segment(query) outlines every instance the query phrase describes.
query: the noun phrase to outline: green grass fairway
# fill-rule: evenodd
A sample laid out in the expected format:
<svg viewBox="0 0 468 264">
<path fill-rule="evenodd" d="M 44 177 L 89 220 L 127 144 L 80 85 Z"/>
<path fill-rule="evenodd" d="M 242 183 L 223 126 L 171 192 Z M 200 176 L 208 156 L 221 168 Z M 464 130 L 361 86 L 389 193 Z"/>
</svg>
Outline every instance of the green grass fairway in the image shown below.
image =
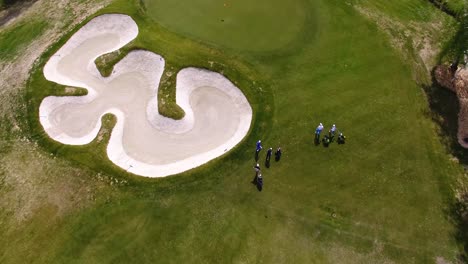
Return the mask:
<svg viewBox="0 0 468 264">
<path fill-rule="evenodd" d="M 362 16 L 353 5 L 366 5 L 367 1 L 319 0 L 266 1 L 228 0 L 145 0 L 142 8 L 140 1 L 118 0 L 98 13 L 125 13 L 131 15 L 140 27 L 140 35 L 118 57 L 135 48 L 149 49 L 165 57 L 168 69 L 173 72 L 187 66 L 203 67 L 224 73 L 244 91 L 254 110 L 254 119 L 250 133 L 238 147 L 228 154 L 201 167 L 183 174 L 161 179 L 146 179 L 126 174 L 106 159 L 105 140 L 78 147 L 65 146 L 47 139 L 38 121 L 38 106 L 44 96 L 63 93 L 63 87 L 47 82 L 42 75 L 42 66 L 67 37 L 48 51 L 32 71 L 27 93 L 29 137 L 40 144 L 47 154 L 51 152 L 59 159 L 71 160 L 74 167 L 92 169 L 127 184 L 109 186 L 108 190 L 97 195 L 94 204 L 62 216 L 54 206 L 45 205 L 37 210 L 34 216 L 18 228 L 0 227 L 0 231 L 6 230 L 0 239 L 0 263 L 377 263 L 435 263 L 437 259 L 454 262 L 459 254 L 460 242 L 456 240 L 457 229 L 451 219 L 451 207 L 454 197 L 452 188 L 462 171 L 461 165 L 451 161 L 438 136 L 423 90 L 413 81 L 411 64 L 403 62 L 383 32 L 373 23 Z M 391 16 L 402 11 L 395 19 L 403 23 L 432 21 L 438 10 L 424 1 L 395 0 L 395 5 L 383 0 L 368 4 Z M 284 153 L 281 161 L 264 168 L 264 151 L 260 157 L 264 178 L 264 190 L 260 192 L 252 185 L 255 141 L 262 139 L 265 148 L 282 146 Z M 320 121 L 329 129 L 333 123 L 347 135 L 348 143 L 340 146 L 334 143 L 328 148 L 313 145 L 313 132 Z M 163 93 L 174 99 L 174 79 L 163 79 Z M 106 127 L 112 126 L 112 119 L 106 118 Z M 109 72 L 110 64 L 100 65 Z"/>
<path fill-rule="evenodd" d="M 188 2 L 181 0 L 144 0 L 148 15 L 156 22 L 167 28 L 208 43 L 215 43 L 224 47 L 249 51 L 269 51 L 283 47 L 294 41 L 306 26 L 315 28 L 314 23 L 305 24 L 315 9 L 302 0 L 291 0 L 286 3 L 280 0 L 259 0 L 255 1 L 243 0 L 196 0 Z"/>
</svg>

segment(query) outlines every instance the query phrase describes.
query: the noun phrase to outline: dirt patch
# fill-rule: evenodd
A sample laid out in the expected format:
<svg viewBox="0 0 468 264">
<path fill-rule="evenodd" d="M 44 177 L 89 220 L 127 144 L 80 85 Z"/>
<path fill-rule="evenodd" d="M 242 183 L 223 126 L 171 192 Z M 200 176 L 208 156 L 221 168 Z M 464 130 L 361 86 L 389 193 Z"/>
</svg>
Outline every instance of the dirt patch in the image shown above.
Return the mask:
<svg viewBox="0 0 468 264">
<path fill-rule="evenodd" d="M 49 204 L 54 206 L 57 210 L 58 214 L 62 214 L 72 208 L 76 207 L 78 208 L 85 204 L 84 200 L 93 200 L 95 188 L 87 187 L 79 181 L 85 180 L 79 176 L 84 176 L 82 171 L 70 168 L 54 158 L 54 157 L 40 151 L 31 143 L 25 140 L 12 143 L 11 151 L 0 159 L 1 166 L 0 171 L 4 175 L 0 203 L 0 207 L 12 214 L 18 223 L 24 221 L 30 217 L 32 212 L 39 208 L 42 204 Z M 73 175 L 73 177 L 64 177 L 59 175 Z"/>
<path fill-rule="evenodd" d="M 332 245 L 331 247 L 327 248 L 328 254 L 328 259 L 330 263 L 375 263 L 390 264 L 394 264 L 395 262 L 385 256 L 382 251 L 384 246 L 378 241 L 374 241 L 374 247 L 372 251 L 367 253 L 360 253 L 355 250 L 336 245 Z"/>
<path fill-rule="evenodd" d="M 434 72 L 434 76 L 438 83 L 444 87 L 452 91 L 452 92 L 456 92 L 454 84 L 455 71 L 451 70 L 449 66 L 445 65 L 440 65 L 435 68 Z"/>
<path fill-rule="evenodd" d="M 436 264 L 450 264 L 452 263 L 446 260 L 442 257 L 437 257 L 436 260 Z"/>
</svg>

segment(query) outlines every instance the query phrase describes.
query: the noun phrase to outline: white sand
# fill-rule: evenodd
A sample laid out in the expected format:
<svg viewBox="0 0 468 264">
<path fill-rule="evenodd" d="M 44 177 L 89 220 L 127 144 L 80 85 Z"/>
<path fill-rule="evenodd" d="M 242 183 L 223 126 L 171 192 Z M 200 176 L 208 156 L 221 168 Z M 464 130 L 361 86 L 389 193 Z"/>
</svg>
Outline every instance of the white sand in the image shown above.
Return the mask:
<svg viewBox="0 0 468 264">
<path fill-rule="evenodd" d="M 104 54 L 121 48 L 137 36 L 138 30 L 136 23 L 129 17 L 124 15 L 110 14 L 95 18 L 78 31 L 47 63 L 44 69 L 44 75 L 48 80 L 64 85 L 86 88 L 88 92 L 87 96 L 46 97 L 40 105 L 40 121 L 49 136 L 63 144 L 78 145 L 88 144 L 95 139 L 101 127 L 101 117 L 108 112 L 117 116 L 117 123 L 112 132 L 107 151 L 109 159 L 120 167 L 135 174 L 150 177 L 161 177 L 179 173 L 194 168 L 222 155 L 241 141 L 248 132 L 252 118 L 252 110 L 243 93 L 226 78 L 220 74 L 197 68 L 185 68 L 177 74 L 176 103 L 187 113 L 182 120 L 175 120 L 164 117 L 158 113 L 157 98 L 159 82 L 164 70 L 164 59 L 158 55 L 147 51 L 132 51 L 115 66 L 112 75 L 107 78 L 101 77 L 93 61 Z"/>
</svg>

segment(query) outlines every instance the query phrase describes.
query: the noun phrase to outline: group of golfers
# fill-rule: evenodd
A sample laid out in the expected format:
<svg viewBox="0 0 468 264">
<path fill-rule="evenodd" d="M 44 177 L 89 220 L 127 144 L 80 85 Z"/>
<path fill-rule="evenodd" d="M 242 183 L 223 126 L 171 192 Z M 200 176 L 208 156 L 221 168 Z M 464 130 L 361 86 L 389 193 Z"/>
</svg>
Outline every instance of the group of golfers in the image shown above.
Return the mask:
<svg viewBox="0 0 468 264">
<path fill-rule="evenodd" d="M 337 128 L 335 124 L 333 124 L 327 135 L 323 136 L 322 142 L 327 148 L 329 144 L 334 141 L 335 135 L 337 131 Z M 324 128 L 323 124 L 321 122 L 316 129 L 315 132 L 315 143 L 316 145 L 320 144 L 320 136 Z M 337 142 L 339 144 L 344 144 L 346 139 L 346 138 L 341 131 L 338 135 Z"/>
<path fill-rule="evenodd" d="M 346 139 L 342 132 L 337 133 L 337 128 L 334 123 L 326 135 L 322 137 L 322 142 L 325 147 L 329 147 L 327 146 L 334 141 L 336 133 L 338 134 L 337 139 L 337 144 L 344 144 Z M 259 162 L 254 167 L 255 173 L 255 177 L 252 183 L 256 185 L 259 191 L 261 191 L 263 187 L 263 179 Z M 318 145 L 320 144 L 320 138 L 324 127 L 321 122 L 315 130 L 315 144 Z M 261 140 L 258 140 L 256 144 L 256 151 L 255 160 L 258 162 L 259 154 L 263 148 Z M 274 149 L 270 147 L 267 151 L 265 163 L 266 167 L 269 167 L 271 157 Z M 278 161 L 280 160 L 282 153 L 281 147 L 278 147 L 275 152 L 275 160 Z"/>
<path fill-rule="evenodd" d="M 251 182 L 256 185 L 259 191 L 261 191 L 263 187 L 263 180 L 261 170 L 259 163 L 256 163 L 255 167 L 254 165 L 255 175 L 254 180 Z M 273 150 L 274 149 L 270 147 L 267 151 L 266 156 L 265 164 L 268 168 L 270 163 L 270 162 Z M 262 145 L 261 140 L 258 140 L 256 144 L 256 151 L 255 158 L 257 162 L 260 151 L 263 149 Z M 281 159 L 282 151 L 280 147 L 278 147 L 275 152 L 275 160 L 278 161 Z"/>
</svg>

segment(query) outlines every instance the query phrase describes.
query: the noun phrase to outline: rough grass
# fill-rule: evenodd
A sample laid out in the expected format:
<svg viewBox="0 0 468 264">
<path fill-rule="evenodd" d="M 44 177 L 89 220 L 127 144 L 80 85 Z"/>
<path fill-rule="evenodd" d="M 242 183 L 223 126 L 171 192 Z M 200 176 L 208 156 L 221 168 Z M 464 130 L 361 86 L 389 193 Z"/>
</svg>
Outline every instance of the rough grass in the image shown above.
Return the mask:
<svg viewBox="0 0 468 264">
<path fill-rule="evenodd" d="M 45 29 L 47 25 L 47 21 L 37 19 L 16 26 L 7 31 L 0 33 L 0 60 L 8 60 L 13 58 L 23 50 L 26 47 L 35 39 L 40 35 L 43 34 Z"/>
<path fill-rule="evenodd" d="M 409 65 L 413 72 L 413 78 L 420 84 L 430 84 L 431 80 L 430 73 L 432 69 L 438 62 L 439 58 L 439 54 L 448 44 L 456 32 L 458 25 L 457 21 L 452 17 L 441 11 L 439 11 L 427 0 L 393 2 L 376 0 L 377 1 L 365 1 L 357 0 L 354 5 L 358 11 L 375 23 L 380 29 L 386 33 L 392 46 L 401 56 L 403 61 Z"/>
<path fill-rule="evenodd" d="M 279 48 L 272 40 L 270 52 L 251 52 L 236 44 L 226 51 L 214 35 L 210 43 L 202 42 L 204 36 L 187 35 L 169 23 L 181 23 L 175 15 L 163 27 L 145 15 L 148 11 L 136 2 L 121 0 L 99 13 L 116 12 L 130 14 L 140 26 L 140 35 L 122 54 L 133 48 L 146 48 L 164 56 L 171 73 L 188 66 L 203 67 L 224 73 L 245 92 L 254 109 L 253 127 L 247 139 L 229 154 L 202 167 L 177 176 L 152 180 L 132 176 L 117 168 L 106 158 L 105 147 L 114 119 L 107 115 L 98 140 L 86 146 L 70 147 L 53 142 L 44 134 L 38 121 L 38 106 L 43 97 L 52 94 L 66 94 L 65 88 L 49 83 L 43 78 L 41 70 L 48 57 L 63 44 L 67 37 L 60 41 L 39 60 L 31 75 L 27 97 L 30 132 L 27 137 L 60 160 L 66 160 L 72 168 L 101 172 L 105 175 L 112 175 L 107 182 L 118 187 L 97 192 L 93 206 L 78 208 L 71 214 L 49 220 L 55 209 L 44 206 L 23 226 L 2 226 L 0 263 L 27 262 L 99 262 L 229 263 L 426 263 L 438 260 L 455 261 L 459 251 L 450 212 L 453 196 L 451 186 L 461 171 L 459 165 L 449 160 L 432 122 L 427 116 L 428 107 L 422 92 L 412 79 L 410 66 L 402 62 L 378 27 L 358 13 L 354 7 L 336 0 L 301 2 L 305 10 L 314 10 L 304 21 L 305 25 L 290 44 Z M 251 184 L 254 144 L 260 137 L 267 147 L 280 145 L 284 150 L 283 159 L 268 169 L 264 168 L 265 188 L 260 194 Z M 319 121 L 328 127 L 334 122 L 349 138 L 344 146 L 333 144 L 328 148 L 313 145 L 313 130 Z M 423 19 L 434 10 L 430 5 L 414 6 L 412 2 L 402 0 L 391 10 L 377 6 L 384 14 L 406 8 L 418 10 L 414 19 Z M 169 79 L 161 92 L 173 103 L 174 83 Z M 118 59 L 119 55 L 99 62 L 104 73 Z M 219 18 L 214 10 L 204 12 L 204 22 Z M 197 1 L 186 3 L 187 9 L 197 13 Z M 241 29 L 234 35 L 233 44 L 245 37 Z M 402 11 L 401 21 L 411 20 L 411 12 Z M 256 23 L 256 16 L 247 16 L 246 24 Z M 101 176 L 89 174 L 90 185 Z"/>
<path fill-rule="evenodd" d="M 462 62 L 464 61 L 464 56 L 468 48 L 468 16 L 460 16 L 459 20 L 460 20 L 457 31 L 455 37 L 450 40 L 444 48 L 440 55 L 440 60 L 439 58 L 440 63 L 444 63 L 457 61 Z"/>
<path fill-rule="evenodd" d="M 468 18 L 467 14 L 468 10 L 467 2 L 463 0 L 446 0 L 448 1 L 435 0 L 431 1 L 434 5 L 439 7 L 442 11 L 456 19 L 458 23 L 455 36 L 445 45 L 443 50 L 439 55 L 439 64 L 447 63 L 451 63 L 455 61 L 462 62 L 466 62 L 464 57 L 468 49 Z"/>
<path fill-rule="evenodd" d="M 465 0 L 446 0 L 441 2 L 445 3 L 451 10 L 452 10 L 457 13 L 462 13 L 467 6 L 466 6 L 467 4 Z"/>
</svg>

